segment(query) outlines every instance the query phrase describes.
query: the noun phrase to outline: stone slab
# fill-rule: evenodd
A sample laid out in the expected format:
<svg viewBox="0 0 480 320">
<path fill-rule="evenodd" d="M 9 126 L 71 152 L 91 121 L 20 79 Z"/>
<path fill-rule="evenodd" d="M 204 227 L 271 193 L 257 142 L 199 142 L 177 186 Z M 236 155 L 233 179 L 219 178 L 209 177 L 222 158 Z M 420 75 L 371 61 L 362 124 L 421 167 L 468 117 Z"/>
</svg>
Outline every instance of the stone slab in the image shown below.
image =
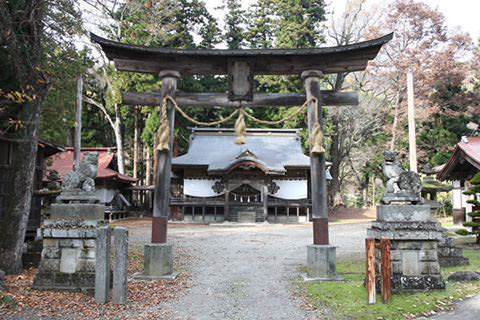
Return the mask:
<svg viewBox="0 0 480 320">
<path fill-rule="evenodd" d="M 238 213 L 238 217 L 237 219 L 238 223 L 255 223 L 256 221 L 256 212 L 250 211 L 239 211 Z"/>
<path fill-rule="evenodd" d="M 309 278 L 324 279 L 335 279 L 339 277 L 336 274 L 336 247 L 329 245 L 317 245 L 313 244 L 307 246 L 307 274 Z"/>
<path fill-rule="evenodd" d="M 113 281 L 112 300 L 113 304 L 127 304 L 127 274 L 128 260 L 127 262 L 128 254 L 128 232 L 127 228 L 121 227 L 115 227 L 113 231 L 114 243 L 114 254 L 113 277 Z"/>
<path fill-rule="evenodd" d="M 326 278 L 316 277 L 311 277 L 306 273 L 302 273 L 302 275 L 301 275 L 305 283 L 306 282 L 323 282 L 336 281 L 341 282 L 345 281 L 345 279 L 338 275 L 336 275 L 333 277 Z"/>
<path fill-rule="evenodd" d="M 53 220 L 64 219 L 74 219 L 97 220 L 104 220 L 104 215 L 105 207 L 103 204 L 87 203 L 56 203 L 51 205 L 50 210 L 51 214 L 50 218 Z"/>
<path fill-rule="evenodd" d="M 98 228 L 108 224 L 108 222 L 103 220 L 94 220 L 76 219 L 60 220 L 46 219 L 42 222 L 45 228 Z"/>
<path fill-rule="evenodd" d="M 61 248 L 60 270 L 61 273 L 66 273 L 71 274 L 76 272 L 77 264 L 81 251 L 79 248 L 63 248 L 62 250 Z"/>
<path fill-rule="evenodd" d="M 416 222 L 425 221 L 425 222 L 434 220 L 431 215 L 430 206 L 428 205 L 378 205 L 376 209 L 377 215 L 377 221 L 384 222 Z"/>
<path fill-rule="evenodd" d="M 172 274 L 173 270 L 173 262 L 172 245 L 168 243 L 156 243 L 154 244 L 148 244 L 144 246 L 144 275 L 149 276 L 166 276 Z"/>
<path fill-rule="evenodd" d="M 96 261 L 95 284 L 95 302 L 100 303 L 108 303 L 110 284 L 110 262 L 111 240 L 111 231 L 109 227 L 103 227 L 98 230 L 96 241 Z"/>
<path fill-rule="evenodd" d="M 164 275 L 163 276 L 155 275 L 148 275 L 139 273 L 135 273 L 133 276 L 133 279 L 136 280 L 174 280 L 178 277 L 179 273 L 179 272 L 174 271 L 170 274 Z"/>
<path fill-rule="evenodd" d="M 90 229 L 67 229 L 47 228 L 43 228 L 40 232 L 42 238 L 61 238 L 84 239 L 96 239 L 97 230 L 92 228 Z"/>
<path fill-rule="evenodd" d="M 415 230 L 403 230 L 399 231 L 393 229 L 390 231 L 372 229 L 368 229 L 367 232 L 368 237 L 373 237 L 376 239 L 387 238 L 391 240 L 435 240 L 439 241 L 441 237 L 440 233 L 435 231 Z"/>
</svg>

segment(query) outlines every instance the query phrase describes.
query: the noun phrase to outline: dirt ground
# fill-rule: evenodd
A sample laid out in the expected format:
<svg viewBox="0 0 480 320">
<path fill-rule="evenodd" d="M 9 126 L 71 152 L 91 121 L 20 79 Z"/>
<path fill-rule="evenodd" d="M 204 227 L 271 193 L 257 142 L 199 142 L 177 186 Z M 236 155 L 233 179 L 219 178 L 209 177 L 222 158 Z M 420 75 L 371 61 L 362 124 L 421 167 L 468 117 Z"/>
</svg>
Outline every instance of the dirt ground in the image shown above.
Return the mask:
<svg viewBox="0 0 480 320">
<path fill-rule="evenodd" d="M 168 237 L 174 248 L 174 265 L 180 276 L 176 281 L 133 281 L 132 274 L 140 271 L 143 258 L 143 245 L 151 241 L 151 219 L 126 219 L 113 224 L 128 227 L 130 254 L 128 296 L 129 303 L 125 306 L 96 304 L 91 296 L 78 293 L 67 293 L 41 292 L 30 289 L 36 270 L 30 270 L 19 276 L 8 276 L 5 282 L 10 289 L 4 293 L 12 296 L 17 305 L 5 304 L 0 308 L 0 318 L 5 319 L 231 319 L 316 319 L 320 317 L 319 311 L 308 311 L 302 308 L 303 301 L 296 297 L 292 285 L 292 280 L 300 277 L 306 262 L 306 246 L 312 243 L 311 224 L 295 225 L 276 225 L 260 224 L 248 227 L 193 225 L 178 223 L 169 224 Z M 353 210 L 344 210 L 333 213 L 330 231 L 330 243 L 337 247 L 337 257 L 361 256 L 364 250 L 364 240 L 371 216 L 369 211 Z"/>
</svg>

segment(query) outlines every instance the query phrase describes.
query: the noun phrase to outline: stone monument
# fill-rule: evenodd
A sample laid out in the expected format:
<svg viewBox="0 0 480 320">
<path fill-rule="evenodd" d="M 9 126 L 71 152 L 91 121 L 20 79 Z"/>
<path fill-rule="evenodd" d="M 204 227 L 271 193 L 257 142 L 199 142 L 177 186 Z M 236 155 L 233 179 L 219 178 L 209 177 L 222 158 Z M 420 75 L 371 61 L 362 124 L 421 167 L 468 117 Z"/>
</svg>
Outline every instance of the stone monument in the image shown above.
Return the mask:
<svg viewBox="0 0 480 320">
<path fill-rule="evenodd" d="M 95 195 L 95 178 L 97 173 L 98 153 L 94 152 L 85 152 L 78 170 L 73 170 L 66 174 L 63 180 L 61 193 L 57 198 L 55 203 L 51 205 L 51 215 L 49 219 L 44 220 L 42 228 L 38 230 L 39 235 L 43 240 L 43 248 L 39 270 L 34 281 L 34 288 L 45 290 L 93 291 L 95 287 L 95 278 L 96 250 L 95 240 L 97 233 L 97 228 L 105 225 L 104 216 L 105 206 L 99 202 Z"/>
<path fill-rule="evenodd" d="M 408 291 L 438 289 L 443 289 L 445 285 L 441 276 L 438 255 L 438 243 L 443 237 L 440 225 L 432 216 L 428 205 L 423 204 L 423 199 L 418 194 L 421 190 L 421 182 L 417 173 L 405 170 L 401 165 L 397 151 L 384 151 L 383 171 L 388 179 L 384 196 L 381 200 L 382 204 L 377 206 L 377 219 L 367 231 L 368 236 L 379 240 L 383 237 L 391 240 L 392 291 Z M 377 257 L 377 271 L 380 271 L 380 249 L 378 248 L 376 253 Z M 377 277 L 377 282 L 380 282 L 380 277 Z"/>
</svg>

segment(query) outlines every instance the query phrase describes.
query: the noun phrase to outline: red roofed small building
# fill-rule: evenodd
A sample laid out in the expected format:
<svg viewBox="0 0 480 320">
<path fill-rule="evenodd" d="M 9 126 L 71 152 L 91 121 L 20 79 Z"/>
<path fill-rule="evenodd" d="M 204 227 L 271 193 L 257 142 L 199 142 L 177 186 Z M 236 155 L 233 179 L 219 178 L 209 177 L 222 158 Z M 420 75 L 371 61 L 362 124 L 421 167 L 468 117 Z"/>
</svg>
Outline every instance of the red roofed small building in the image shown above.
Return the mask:
<svg viewBox="0 0 480 320">
<path fill-rule="evenodd" d="M 468 190 L 470 186 L 468 181 L 478 172 L 480 171 L 480 137 L 463 137 L 461 141 L 456 144 L 452 155 L 446 164 L 443 165 L 437 175 L 437 177 L 440 181 L 445 180 L 449 180 L 453 182 L 452 199 L 454 214 L 459 214 L 465 218 L 465 213 L 471 212 L 472 206 L 466 202 L 471 196 L 467 196 L 463 194 L 463 191 Z M 460 223 L 461 221 L 454 219 L 456 222 Z M 466 219 L 470 218 L 468 215 Z"/>
<path fill-rule="evenodd" d="M 83 152 L 98 152 L 98 169 L 97 176 L 95 180 L 96 188 L 96 194 L 100 201 L 106 204 L 120 209 L 130 205 L 130 199 L 131 191 L 128 190 L 132 184 L 137 182 L 138 179 L 119 173 L 116 169 L 115 155 L 116 147 L 81 147 L 81 158 L 83 158 Z M 62 178 L 73 168 L 74 162 L 74 153 L 72 147 L 65 147 L 66 151 L 50 157 L 51 165 L 47 166 L 47 171 L 56 170 Z"/>
</svg>

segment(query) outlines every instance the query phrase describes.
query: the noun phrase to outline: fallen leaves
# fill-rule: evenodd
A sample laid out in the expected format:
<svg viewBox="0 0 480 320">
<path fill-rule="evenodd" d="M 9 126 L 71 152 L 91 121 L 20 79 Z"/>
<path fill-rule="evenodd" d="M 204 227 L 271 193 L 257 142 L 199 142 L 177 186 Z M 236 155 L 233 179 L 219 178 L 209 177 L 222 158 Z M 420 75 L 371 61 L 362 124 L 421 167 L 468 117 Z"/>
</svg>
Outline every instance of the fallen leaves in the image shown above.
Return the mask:
<svg viewBox="0 0 480 320">
<path fill-rule="evenodd" d="M 65 317 L 69 319 L 161 319 L 166 317 L 167 311 L 162 309 L 162 304 L 170 299 L 175 298 L 190 287 L 186 276 L 182 276 L 172 281 L 159 280 L 153 281 L 131 281 L 127 284 L 128 296 L 128 303 L 124 305 L 115 305 L 110 301 L 106 304 L 97 304 L 92 296 L 81 293 L 42 291 L 32 289 L 33 282 L 37 269 L 32 268 L 19 275 L 5 276 L 4 283 L 9 290 L 0 291 L 0 296 L 8 296 L 11 303 L 4 303 L 0 305 L 0 317 L 26 314 L 49 318 L 59 319 L 59 317 Z M 135 248 L 129 252 L 130 259 L 128 271 L 130 276 L 134 273 L 143 271 L 143 251 Z"/>
</svg>

